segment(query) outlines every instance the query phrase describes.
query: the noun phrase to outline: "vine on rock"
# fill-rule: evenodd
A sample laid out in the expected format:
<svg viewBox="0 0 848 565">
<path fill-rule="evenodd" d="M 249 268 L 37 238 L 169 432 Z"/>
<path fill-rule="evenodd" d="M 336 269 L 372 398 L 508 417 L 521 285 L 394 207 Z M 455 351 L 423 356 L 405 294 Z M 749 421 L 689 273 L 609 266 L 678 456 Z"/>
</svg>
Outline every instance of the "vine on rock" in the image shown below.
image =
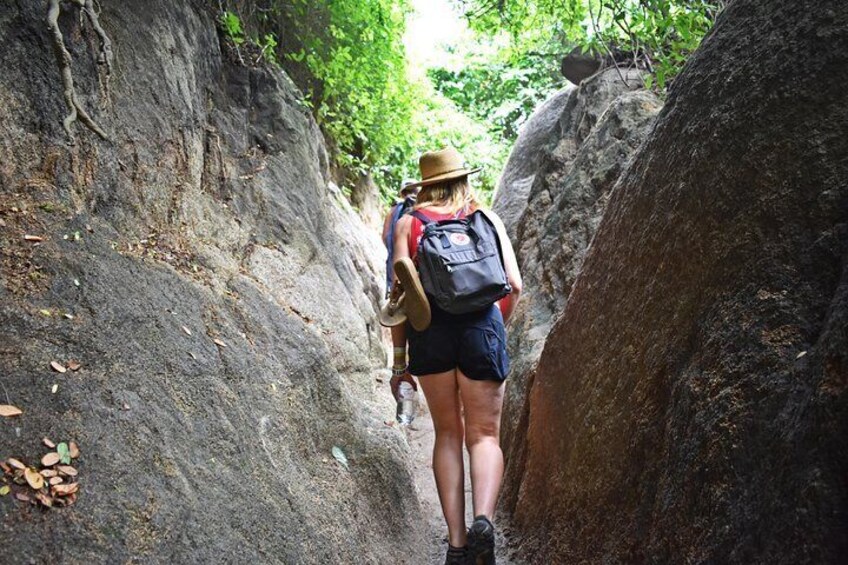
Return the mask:
<svg viewBox="0 0 848 565">
<path fill-rule="evenodd" d="M 71 126 L 76 120 L 80 121 L 104 140 L 109 139 L 104 130 L 98 126 L 81 105 L 77 99 L 71 69 L 71 56 L 65 46 L 63 36 L 58 24 L 58 19 L 61 11 L 60 0 L 48 0 L 47 21 L 48 27 L 52 33 L 52 41 L 62 80 L 63 90 L 63 96 L 69 112 L 63 121 L 63 126 L 68 137 L 69 146 L 76 142 Z M 80 8 L 81 12 L 87 17 L 99 39 L 99 52 L 98 63 L 105 66 L 107 78 L 111 74 L 113 53 L 110 40 L 100 23 L 93 4 L 93 0 L 70 0 L 71 4 Z"/>
</svg>

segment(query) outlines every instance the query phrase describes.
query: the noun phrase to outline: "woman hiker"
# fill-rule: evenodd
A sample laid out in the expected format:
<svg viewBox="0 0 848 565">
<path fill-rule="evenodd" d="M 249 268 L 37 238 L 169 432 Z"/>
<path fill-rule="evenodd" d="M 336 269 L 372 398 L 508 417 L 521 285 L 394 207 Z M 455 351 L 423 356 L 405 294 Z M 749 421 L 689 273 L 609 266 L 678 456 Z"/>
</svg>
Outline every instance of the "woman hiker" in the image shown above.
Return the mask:
<svg viewBox="0 0 848 565">
<path fill-rule="evenodd" d="M 494 564 L 494 527 L 491 521 L 496 507 L 504 466 L 499 440 L 500 422 L 505 380 L 508 369 L 505 324 L 513 312 L 521 290 L 521 279 L 514 251 L 502 222 L 492 211 L 485 211 L 498 233 L 502 251 L 503 267 L 512 290 L 504 299 L 481 310 L 465 314 L 449 314 L 425 296 L 414 266 L 424 224 L 417 214 L 404 216 L 398 221 L 394 239 L 395 275 L 404 291 L 406 324 L 393 328 L 394 362 L 391 388 L 396 397 L 400 381 L 408 381 L 417 389 L 412 374 L 417 377 L 425 396 L 436 429 L 432 466 L 449 536 L 446 564 L 475 563 Z M 432 221 L 462 218 L 479 209 L 467 177 L 478 171 L 465 168 L 459 154 L 453 148 L 423 154 L 419 162 L 422 180 L 412 185 L 421 187 L 414 209 Z M 469 453 L 474 522 L 466 531 L 465 514 L 463 439 Z M 409 346 L 408 367 L 406 361 L 407 341 Z"/>
</svg>

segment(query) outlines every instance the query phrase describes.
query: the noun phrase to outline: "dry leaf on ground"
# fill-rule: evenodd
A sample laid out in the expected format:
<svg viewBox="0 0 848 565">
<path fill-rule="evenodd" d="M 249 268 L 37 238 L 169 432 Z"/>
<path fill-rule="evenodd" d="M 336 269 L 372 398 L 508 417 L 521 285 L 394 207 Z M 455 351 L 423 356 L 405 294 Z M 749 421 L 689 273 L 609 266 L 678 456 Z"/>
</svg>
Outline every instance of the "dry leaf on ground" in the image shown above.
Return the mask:
<svg viewBox="0 0 848 565">
<path fill-rule="evenodd" d="M 71 458 L 75 458 L 79 457 L 80 452 L 78 446 L 75 442 L 71 441 L 70 443 L 69 441 L 69 453 Z"/>
<path fill-rule="evenodd" d="M 0 496 L 4 496 L 8 494 L 10 491 L 10 487 L 7 485 L 3 485 L 5 486 L 0 487 Z"/>
<path fill-rule="evenodd" d="M 55 443 L 50 440 L 49 438 L 45 437 L 42 440 L 43 444 L 49 448 L 53 449 L 56 447 Z"/>
<path fill-rule="evenodd" d="M 35 470 L 36 469 L 28 468 L 24 471 L 25 478 L 29 486 L 36 490 L 40 490 L 44 485 L 44 477 Z"/>
<path fill-rule="evenodd" d="M 56 470 L 52 469 L 42 469 L 40 472 L 41 475 L 47 478 L 57 477 L 58 473 Z"/>
<path fill-rule="evenodd" d="M 46 507 L 53 507 L 53 498 L 46 494 L 42 492 L 38 492 L 35 496 L 40 503 Z"/>
<path fill-rule="evenodd" d="M 60 506 L 69 506 L 75 503 L 77 496 L 76 494 L 71 494 L 71 495 L 64 497 L 54 499 L 54 503 Z"/>
<path fill-rule="evenodd" d="M 14 468 L 22 470 L 26 469 L 26 465 L 25 465 L 20 461 L 14 458 L 10 458 L 6 460 L 10 466 Z"/>
<path fill-rule="evenodd" d="M 17 416 L 22 414 L 22 411 L 18 408 L 12 405 L 2 404 L 4 405 L 0 405 L 0 416 L 7 417 Z"/>
<path fill-rule="evenodd" d="M 69 465 L 60 465 L 56 468 L 59 472 L 69 476 L 77 476 L 78 472 L 75 468 Z"/>
<path fill-rule="evenodd" d="M 63 365 L 55 361 L 51 361 L 50 366 L 56 371 L 60 373 L 64 373 L 68 370 Z"/>
<path fill-rule="evenodd" d="M 192 333 L 189 328 L 185 327 L 187 326 L 182 326 L 182 329 L 187 335 L 191 336 L 192 334 Z"/>
<path fill-rule="evenodd" d="M 81 364 L 76 360 L 70 360 L 68 363 L 68 368 L 72 371 L 77 371 L 81 368 Z"/>
<path fill-rule="evenodd" d="M 49 484 L 52 486 L 59 485 L 57 484 L 62 484 L 64 480 L 62 477 L 61 477 L 56 476 L 49 479 Z"/>
<path fill-rule="evenodd" d="M 61 457 L 58 452 L 50 452 L 45 455 L 41 460 L 42 466 L 47 467 L 52 466 L 56 464 L 60 461 Z"/>
<path fill-rule="evenodd" d="M 55 496 L 66 496 L 77 492 L 79 485 L 78 483 L 73 483 L 69 484 L 65 484 L 55 485 L 51 487 L 51 493 Z"/>
<path fill-rule="evenodd" d="M 212 341 L 217 345 L 223 347 L 227 347 L 226 343 L 225 343 L 221 340 L 217 338 L 216 338 Z"/>
<path fill-rule="evenodd" d="M 20 493 L 16 493 L 15 496 L 17 499 L 23 502 L 30 502 L 30 498 L 26 494 Z"/>
<path fill-rule="evenodd" d="M 34 235 L 33 235 L 28 234 L 24 235 L 24 240 L 34 242 L 41 242 L 43 241 L 43 237 Z"/>
</svg>

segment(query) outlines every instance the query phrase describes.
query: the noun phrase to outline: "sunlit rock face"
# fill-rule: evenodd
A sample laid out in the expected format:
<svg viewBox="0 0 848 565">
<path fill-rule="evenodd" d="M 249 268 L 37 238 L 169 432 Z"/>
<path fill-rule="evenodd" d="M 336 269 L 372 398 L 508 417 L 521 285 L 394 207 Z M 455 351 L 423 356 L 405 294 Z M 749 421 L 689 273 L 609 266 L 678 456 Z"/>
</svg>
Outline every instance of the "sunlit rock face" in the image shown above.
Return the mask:
<svg viewBox="0 0 848 565">
<path fill-rule="evenodd" d="M 507 504 L 528 563 L 842 563 L 848 552 L 848 401 L 848 269 L 848 143 L 844 134 L 848 118 L 845 96 L 848 12 L 841 1 L 816 2 L 737 0 L 731 3 L 676 82 L 650 133 L 614 185 L 590 246 L 570 284 L 563 269 L 543 281 L 543 288 L 566 305 L 544 341 L 520 428 L 512 432 Z M 535 227 L 563 248 L 571 245 L 567 230 L 548 231 L 548 222 Z M 546 263 L 560 264 L 551 253 L 539 256 Z"/>
<path fill-rule="evenodd" d="M 383 423 L 392 412 L 390 397 L 373 375 L 386 359 L 375 314 L 381 291 L 381 245 L 328 183 L 326 151 L 318 128 L 298 100 L 300 95 L 281 71 L 244 67 L 217 37 L 213 8 L 184 2 L 102 2 L 100 20 L 114 42 L 115 66 L 108 80 L 95 63 L 96 41 L 68 2 L 59 21 L 71 54 L 78 98 L 111 139 L 105 143 L 77 123 L 75 146 L 68 147 L 61 123 L 66 111 L 45 20 L 45 2 L 19 1 L 0 17 L 0 366 L 1 400 L 22 408 L 23 416 L 0 419 L 0 459 L 14 457 L 34 465 L 45 451 L 42 437 L 78 442 L 79 497 L 73 506 L 43 511 L 7 496 L 0 498 L 0 540 L 4 563 L 59 562 L 232 563 L 398 563 L 397 547 L 410 556 L 427 554 L 402 434 Z M 51 370 L 50 361 L 78 360 L 82 368 L 62 374 Z M 346 466 L 332 456 L 334 445 L 346 456 Z M 25 233 L 44 237 L 41 244 L 23 240 Z"/>
<path fill-rule="evenodd" d="M 506 484 L 503 504 L 510 509 L 515 501 L 525 460 L 527 413 L 526 395 L 532 384 L 533 372 L 553 323 L 562 312 L 591 240 L 606 207 L 612 188 L 650 128 L 662 104 L 655 96 L 641 89 L 643 81 L 639 72 L 619 73 L 611 69 L 585 81 L 580 87 L 563 89 L 542 105 L 524 127 L 503 173 L 493 207 L 504 219 L 518 254 L 525 290 L 508 331 L 512 370 L 507 386 L 507 397 L 503 422 L 503 440 L 510 479 Z"/>
</svg>

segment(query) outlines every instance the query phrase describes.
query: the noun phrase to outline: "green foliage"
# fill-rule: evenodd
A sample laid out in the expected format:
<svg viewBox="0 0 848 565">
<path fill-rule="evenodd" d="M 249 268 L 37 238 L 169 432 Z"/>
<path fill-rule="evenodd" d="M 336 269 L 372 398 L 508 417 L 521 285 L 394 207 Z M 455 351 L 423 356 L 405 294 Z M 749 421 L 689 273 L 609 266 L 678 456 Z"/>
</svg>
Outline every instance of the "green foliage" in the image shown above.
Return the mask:
<svg viewBox="0 0 848 565">
<path fill-rule="evenodd" d="M 400 181 L 400 171 L 419 149 L 412 137 L 412 120 L 420 102 L 416 97 L 417 87 L 408 79 L 403 37 L 409 6 L 408 0 L 260 0 L 252 2 L 231 2 L 231 8 L 241 14 L 241 20 L 226 10 L 222 16 L 222 26 L 229 37 L 240 37 L 245 34 L 234 24 L 244 21 L 253 37 L 263 37 L 262 41 L 254 41 L 264 53 L 273 54 L 304 93 L 303 104 L 310 109 L 332 146 L 336 164 L 352 174 L 379 167 L 391 170 L 392 193 Z"/>
<path fill-rule="evenodd" d="M 483 48 L 457 48 L 455 62 L 428 71 L 426 78 L 412 78 L 402 39 L 412 0 L 221 0 L 221 31 L 253 65 L 263 59 L 282 66 L 305 95 L 301 103 L 312 112 L 330 144 L 337 169 L 348 172 L 351 183 L 359 172 L 372 171 L 382 189 L 385 202 L 392 201 L 403 177 L 418 177 L 417 156 L 424 150 L 450 145 L 457 147 L 471 165 L 484 167 L 474 182 L 484 200 L 488 200 L 519 127 L 546 96 L 564 84 L 558 68 L 562 57 L 576 47 L 649 71 L 645 86 L 663 92 L 711 26 L 724 0 L 472 0 L 457 0 Z"/>
<path fill-rule="evenodd" d="M 457 70 L 442 68 L 432 69 L 427 73 L 437 89 L 456 104 L 464 113 L 487 125 L 495 140 L 510 142 L 516 138 L 519 128 L 541 102 L 554 90 L 562 85 L 563 80 L 557 69 L 539 62 L 539 57 L 528 53 L 504 54 L 500 53 L 489 57 L 476 57 Z"/>
<path fill-rule="evenodd" d="M 275 65 L 279 64 L 276 55 L 276 50 L 278 43 L 274 33 L 265 33 L 261 38 L 255 34 L 248 37 L 242 25 L 242 21 L 238 14 L 228 10 L 224 10 L 220 16 L 220 21 L 221 27 L 226 37 L 238 48 L 246 43 L 255 46 L 259 51 L 255 64 L 264 59 Z"/>
<path fill-rule="evenodd" d="M 484 200 L 489 198 L 509 148 L 477 121 L 486 113 L 478 112 L 466 116 L 473 104 L 458 104 L 434 90 L 429 81 L 410 77 L 403 39 L 410 7 L 409 0 L 276 0 L 243 1 L 231 0 L 221 17 L 222 30 L 237 46 L 246 42 L 258 47 L 267 58 L 279 61 L 304 94 L 303 105 L 310 109 L 329 141 L 337 167 L 349 173 L 351 184 L 358 172 L 371 171 L 381 189 L 383 202 L 393 202 L 404 177 L 418 177 L 417 157 L 423 151 L 449 145 L 456 147 L 472 165 L 483 167 L 483 172 L 473 181 Z M 499 121 L 506 130 L 532 103 L 525 101 L 519 114 L 504 107 L 505 117 Z M 511 84 L 516 90 L 521 80 L 517 77 Z"/>
<path fill-rule="evenodd" d="M 408 7 L 406 3 L 386 0 L 328 0 L 318 1 L 296 0 L 290 3 L 294 10 L 293 17 L 305 24 L 291 30 L 301 48 L 284 55 L 291 63 L 305 67 L 307 78 L 304 85 L 317 120 L 338 147 L 342 164 L 351 167 L 368 166 L 383 161 L 397 140 L 398 134 L 410 125 L 413 102 L 410 97 L 402 39 Z"/>
<path fill-rule="evenodd" d="M 59 454 L 61 463 L 66 465 L 70 465 L 71 461 L 70 450 L 68 444 L 64 442 L 57 444 L 57 453 Z"/>
<path fill-rule="evenodd" d="M 278 65 L 279 63 L 276 56 L 276 48 L 278 47 L 278 43 L 274 34 L 272 33 L 266 33 L 261 39 L 255 40 L 260 49 L 260 57 L 264 57 L 272 63 Z"/>
<path fill-rule="evenodd" d="M 431 84 L 424 82 L 412 82 L 411 87 L 416 95 L 417 102 L 410 127 L 383 166 L 376 168 L 376 177 L 380 185 L 386 187 L 383 198 L 386 203 L 394 202 L 402 178 L 419 178 L 417 158 L 422 151 L 449 146 L 456 148 L 463 156 L 469 166 L 483 168 L 480 173 L 472 177 L 472 184 L 482 200 L 488 203 L 491 199 L 497 180 L 509 150 L 509 145 L 494 138 L 484 125 L 470 116 L 443 95 L 435 91 Z"/>
<path fill-rule="evenodd" d="M 226 35 L 235 45 L 241 45 L 245 39 L 244 34 L 239 16 L 232 12 L 228 11 L 224 11 L 220 17 L 221 24 Z"/>
<path fill-rule="evenodd" d="M 472 27 L 485 34 L 497 35 L 505 31 L 511 35 L 517 50 L 527 52 L 538 50 L 566 53 L 576 46 L 587 52 L 593 52 L 622 63 L 647 69 L 651 73 L 646 85 L 661 91 L 665 89 L 682 68 L 689 55 L 695 50 L 711 27 L 724 2 L 719 0 L 506 0 L 494 4 L 484 0 L 466 0 L 461 2 Z"/>
</svg>

